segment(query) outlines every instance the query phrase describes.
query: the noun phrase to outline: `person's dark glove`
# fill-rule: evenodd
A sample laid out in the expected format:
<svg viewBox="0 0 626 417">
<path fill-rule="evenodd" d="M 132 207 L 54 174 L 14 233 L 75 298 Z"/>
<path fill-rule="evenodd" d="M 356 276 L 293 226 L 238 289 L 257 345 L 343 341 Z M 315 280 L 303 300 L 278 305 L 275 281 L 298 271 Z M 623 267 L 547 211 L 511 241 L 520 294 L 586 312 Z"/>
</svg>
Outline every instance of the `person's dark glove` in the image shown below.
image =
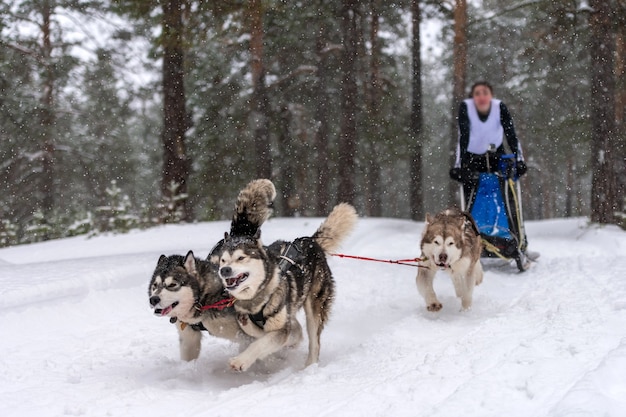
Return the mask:
<svg viewBox="0 0 626 417">
<path fill-rule="evenodd" d="M 524 161 L 517 161 L 516 170 L 516 174 L 517 178 L 518 178 L 524 175 L 527 171 L 527 166 Z"/>
<path fill-rule="evenodd" d="M 457 167 L 455 167 L 450 169 L 449 174 L 450 178 L 454 180 L 462 183 L 463 181 L 462 171 L 461 168 Z"/>
<path fill-rule="evenodd" d="M 479 176 L 478 172 L 473 172 L 467 166 L 461 168 L 457 167 L 452 168 L 449 172 L 450 178 L 463 184 L 473 187 L 477 186 Z"/>
</svg>

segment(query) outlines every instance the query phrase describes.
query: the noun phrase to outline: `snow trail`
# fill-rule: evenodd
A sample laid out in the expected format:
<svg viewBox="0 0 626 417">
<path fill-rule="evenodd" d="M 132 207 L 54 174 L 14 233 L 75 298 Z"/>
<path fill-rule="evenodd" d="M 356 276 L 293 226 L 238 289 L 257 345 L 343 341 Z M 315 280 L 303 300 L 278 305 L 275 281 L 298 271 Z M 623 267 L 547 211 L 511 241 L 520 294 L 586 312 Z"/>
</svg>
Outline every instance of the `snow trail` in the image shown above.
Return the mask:
<svg viewBox="0 0 626 417">
<path fill-rule="evenodd" d="M 476 288 L 472 310 L 462 313 L 449 278 L 439 272 L 434 284 L 444 308 L 438 313 L 427 312 L 415 286 L 416 268 L 330 257 L 329 261 L 337 282 L 337 297 L 330 321 L 323 334 L 320 364 L 303 369 L 307 342 L 256 365 L 247 373 L 231 373 L 226 363 L 239 349 L 229 342 L 205 335 L 199 360 L 188 363 L 179 361 L 176 331 L 168 320 L 153 316 L 147 301 L 147 284 L 159 255 L 193 251 L 204 257 L 227 228 L 227 222 L 165 227 L 126 235 L 68 239 L 0 250 L 0 345 L 7 354 L 0 356 L 0 415 L 5 416 L 178 416 L 239 416 L 243 410 L 254 416 L 484 416 L 623 416 L 626 397 L 626 233 L 614 227 L 587 227 L 584 219 L 527 222 L 527 231 L 531 247 L 542 255 L 532 269 L 520 275 L 514 265 L 499 268 L 497 262 L 486 261 L 484 283 Z M 355 232 L 342 247 L 342 253 L 386 259 L 416 258 L 423 223 L 392 219 L 361 219 Z M 322 219 L 271 219 L 263 228 L 264 242 L 311 234 Z"/>
</svg>

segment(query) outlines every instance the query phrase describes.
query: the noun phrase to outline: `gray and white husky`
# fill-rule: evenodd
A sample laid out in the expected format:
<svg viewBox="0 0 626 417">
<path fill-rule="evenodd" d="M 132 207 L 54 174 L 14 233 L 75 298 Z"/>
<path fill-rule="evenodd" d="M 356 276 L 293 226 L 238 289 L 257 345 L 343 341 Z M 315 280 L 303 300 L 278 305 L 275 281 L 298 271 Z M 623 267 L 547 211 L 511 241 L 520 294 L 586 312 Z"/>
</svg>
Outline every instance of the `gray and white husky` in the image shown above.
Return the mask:
<svg viewBox="0 0 626 417">
<path fill-rule="evenodd" d="M 471 308 L 474 287 L 483 281 L 483 271 L 480 259 L 482 248 L 482 244 L 476 224 L 470 214 L 456 209 L 447 209 L 434 216 L 426 215 L 426 225 L 422 236 L 421 247 L 423 261 L 417 275 L 416 280 L 418 290 L 426 302 L 427 311 L 439 311 L 442 307 L 433 289 L 433 280 L 438 269 L 448 272 L 451 276 L 457 297 L 461 298 L 462 309 L 466 310 Z"/>
<path fill-rule="evenodd" d="M 312 236 L 296 238 L 293 242 L 278 241 L 267 247 L 262 244 L 259 231 L 253 236 L 226 236 L 222 248 L 219 273 L 225 288 L 235 300 L 234 307 L 238 314 L 239 325 L 244 332 L 256 339 L 241 353 L 230 360 L 230 365 L 234 370 L 245 371 L 257 360 L 262 359 L 284 347 L 297 345 L 302 340 L 302 330 L 295 314 L 303 307 L 306 314 L 306 325 L 309 343 L 309 348 L 306 366 L 319 362 L 321 332 L 328 320 L 335 293 L 335 284 L 325 256 L 336 250 L 353 228 L 357 219 L 356 211 L 351 205 L 343 203 L 336 206 Z"/>
<path fill-rule="evenodd" d="M 167 256 L 161 255 L 151 278 L 148 291 L 150 304 L 156 316 L 167 316 L 176 325 L 179 335 L 181 359 L 188 361 L 198 358 L 201 346 L 201 330 L 206 330 L 212 335 L 243 343 L 251 341 L 250 337 L 240 329 L 232 303 L 232 299 L 225 291 L 221 280 L 218 275 L 218 264 L 220 249 L 223 242 L 219 242 L 205 260 L 194 257 L 193 252 L 189 251 L 186 256 L 176 255 Z M 231 235 L 236 236 L 253 236 L 272 213 L 271 205 L 276 195 L 275 187 L 271 181 L 264 179 L 251 181 L 240 193 L 236 202 L 231 225 Z"/>
</svg>

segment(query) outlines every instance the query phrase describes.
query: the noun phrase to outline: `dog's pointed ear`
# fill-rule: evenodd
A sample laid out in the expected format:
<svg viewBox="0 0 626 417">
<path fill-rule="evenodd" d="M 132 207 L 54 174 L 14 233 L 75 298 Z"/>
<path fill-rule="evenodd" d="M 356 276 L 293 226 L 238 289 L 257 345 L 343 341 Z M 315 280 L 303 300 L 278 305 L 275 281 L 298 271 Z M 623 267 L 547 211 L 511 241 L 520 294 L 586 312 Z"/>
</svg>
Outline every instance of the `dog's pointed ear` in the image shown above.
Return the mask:
<svg viewBox="0 0 626 417">
<path fill-rule="evenodd" d="M 186 271 L 191 274 L 195 274 L 196 272 L 196 263 L 194 255 L 192 251 L 190 250 L 185 257 L 184 262 L 184 266 Z"/>
<path fill-rule="evenodd" d="M 221 255 L 222 249 L 224 245 L 225 240 L 223 239 L 222 239 L 212 248 L 208 255 L 207 260 L 209 260 L 213 263 L 219 263 L 219 259 Z"/>
<path fill-rule="evenodd" d="M 227 241 L 228 240 L 230 236 L 228 232 L 225 232 L 224 235 L 224 241 Z"/>
<path fill-rule="evenodd" d="M 167 260 L 167 255 L 166 257 L 163 253 L 159 258 L 157 263 L 157 267 L 158 266 L 162 264 Z"/>
<path fill-rule="evenodd" d="M 425 220 L 426 224 L 428 224 L 432 223 L 432 218 L 430 214 L 431 213 L 426 213 Z"/>
<path fill-rule="evenodd" d="M 470 213 L 464 211 L 463 214 L 465 218 L 464 226 L 468 226 L 477 236 L 481 235 L 477 225 L 475 221 Z"/>
</svg>

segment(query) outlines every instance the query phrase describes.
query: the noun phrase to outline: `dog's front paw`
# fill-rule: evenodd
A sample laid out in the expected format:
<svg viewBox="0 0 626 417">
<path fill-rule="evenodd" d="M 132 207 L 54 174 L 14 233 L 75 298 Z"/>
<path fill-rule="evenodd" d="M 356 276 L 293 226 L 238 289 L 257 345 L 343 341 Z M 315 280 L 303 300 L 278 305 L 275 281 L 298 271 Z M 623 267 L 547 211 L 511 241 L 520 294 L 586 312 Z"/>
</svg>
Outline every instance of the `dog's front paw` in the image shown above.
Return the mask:
<svg viewBox="0 0 626 417">
<path fill-rule="evenodd" d="M 248 362 L 239 356 L 232 358 L 229 361 L 230 368 L 235 371 L 239 372 L 243 372 L 247 370 L 252 364 L 253 362 L 248 363 Z"/>
<path fill-rule="evenodd" d="M 442 304 L 438 302 L 435 302 L 428 305 L 427 308 L 428 311 L 436 312 L 442 309 Z"/>
</svg>

